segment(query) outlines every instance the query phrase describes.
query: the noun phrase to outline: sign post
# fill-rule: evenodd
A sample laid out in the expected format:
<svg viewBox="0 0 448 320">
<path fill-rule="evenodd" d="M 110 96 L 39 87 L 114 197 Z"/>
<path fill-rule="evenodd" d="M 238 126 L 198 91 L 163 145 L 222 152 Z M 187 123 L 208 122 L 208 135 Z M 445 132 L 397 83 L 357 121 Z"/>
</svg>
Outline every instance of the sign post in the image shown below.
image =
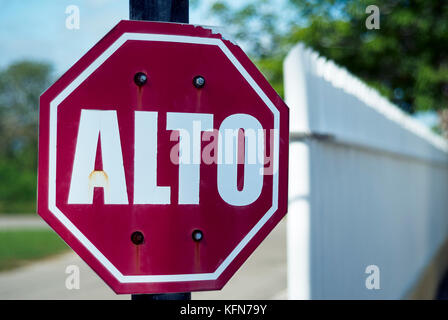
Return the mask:
<svg viewBox="0 0 448 320">
<path fill-rule="evenodd" d="M 168 22 L 189 23 L 189 0 L 129 0 L 129 14 L 130 20 L 136 20 L 155 21 Z"/>
<path fill-rule="evenodd" d="M 189 0 L 129 0 L 129 16 L 130 20 L 162 21 L 170 22 L 189 23 Z M 131 294 L 132 300 L 191 300 L 191 292 L 186 292 L 184 293 L 154 294 Z"/>
</svg>

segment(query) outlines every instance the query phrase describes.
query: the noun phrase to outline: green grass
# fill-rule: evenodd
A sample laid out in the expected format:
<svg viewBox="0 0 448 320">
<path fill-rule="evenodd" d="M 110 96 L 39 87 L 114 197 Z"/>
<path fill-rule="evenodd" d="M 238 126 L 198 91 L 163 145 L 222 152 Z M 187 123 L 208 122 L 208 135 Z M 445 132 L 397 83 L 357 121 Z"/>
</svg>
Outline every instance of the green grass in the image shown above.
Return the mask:
<svg viewBox="0 0 448 320">
<path fill-rule="evenodd" d="M 0 201 L 0 215 L 4 214 L 8 215 L 21 214 L 35 214 L 36 212 L 36 202 L 35 200 L 29 201 L 19 201 L 15 202 L 11 201 L 7 200 L 9 201 Z M 1 182 L 1 177 L 0 180 Z"/>
<path fill-rule="evenodd" d="M 69 247 L 60 238 L 55 232 L 48 230 L 0 230 L 0 271 L 11 269 L 33 261 L 54 255 L 66 251 Z"/>
</svg>

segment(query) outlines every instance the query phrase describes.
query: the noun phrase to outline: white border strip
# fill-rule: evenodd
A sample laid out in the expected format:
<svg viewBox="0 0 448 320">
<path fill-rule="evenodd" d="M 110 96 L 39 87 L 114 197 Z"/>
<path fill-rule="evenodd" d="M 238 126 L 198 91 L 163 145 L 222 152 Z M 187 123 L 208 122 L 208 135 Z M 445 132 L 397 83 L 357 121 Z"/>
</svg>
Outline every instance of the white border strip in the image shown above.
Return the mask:
<svg viewBox="0 0 448 320">
<path fill-rule="evenodd" d="M 84 81 L 116 51 L 128 40 L 173 42 L 194 44 L 213 45 L 218 46 L 272 112 L 274 116 L 274 129 L 279 130 L 280 124 L 279 111 L 227 47 L 221 39 L 173 35 L 130 33 L 124 33 L 91 64 L 54 99 L 50 103 L 50 130 L 49 163 L 49 209 L 55 216 L 85 247 L 119 282 L 124 283 L 192 281 L 216 280 L 224 271 L 241 251 L 270 218 L 278 208 L 278 170 L 273 173 L 273 197 L 272 206 L 259 221 L 241 241 L 217 269 L 212 273 L 164 275 L 146 275 L 142 276 L 130 275 L 123 275 L 56 206 L 56 172 L 57 140 L 57 107 Z M 279 158 L 279 133 L 274 140 L 274 163 L 278 164 Z"/>
</svg>

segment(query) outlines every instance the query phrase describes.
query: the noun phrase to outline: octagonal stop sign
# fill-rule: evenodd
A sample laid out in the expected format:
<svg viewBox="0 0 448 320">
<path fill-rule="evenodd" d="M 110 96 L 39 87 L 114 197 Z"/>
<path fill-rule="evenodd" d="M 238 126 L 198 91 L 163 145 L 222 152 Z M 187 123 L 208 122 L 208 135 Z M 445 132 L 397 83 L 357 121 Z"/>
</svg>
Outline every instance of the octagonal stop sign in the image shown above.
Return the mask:
<svg viewBox="0 0 448 320">
<path fill-rule="evenodd" d="M 116 293 L 157 293 L 220 289 L 230 278 L 287 212 L 288 108 L 239 47 L 209 29 L 191 25 L 134 21 L 121 21 L 65 74 L 40 97 L 38 193 L 38 212 L 70 246 Z"/>
</svg>

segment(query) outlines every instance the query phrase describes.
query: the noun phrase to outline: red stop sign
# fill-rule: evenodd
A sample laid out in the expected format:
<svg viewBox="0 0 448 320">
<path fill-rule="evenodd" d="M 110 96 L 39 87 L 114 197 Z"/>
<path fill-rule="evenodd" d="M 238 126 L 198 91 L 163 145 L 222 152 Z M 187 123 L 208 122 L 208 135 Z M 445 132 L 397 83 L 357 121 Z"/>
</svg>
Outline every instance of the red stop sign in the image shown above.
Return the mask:
<svg viewBox="0 0 448 320">
<path fill-rule="evenodd" d="M 287 212 L 288 108 L 239 47 L 208 29 L 191 25 L 129 21 L 122 21 L 41 96 L 40 105 L 38 189 L 38 212 L 50 225 L 100 276 L 116 293 L 157 293 L 220 289 Z"/>
</svg>

